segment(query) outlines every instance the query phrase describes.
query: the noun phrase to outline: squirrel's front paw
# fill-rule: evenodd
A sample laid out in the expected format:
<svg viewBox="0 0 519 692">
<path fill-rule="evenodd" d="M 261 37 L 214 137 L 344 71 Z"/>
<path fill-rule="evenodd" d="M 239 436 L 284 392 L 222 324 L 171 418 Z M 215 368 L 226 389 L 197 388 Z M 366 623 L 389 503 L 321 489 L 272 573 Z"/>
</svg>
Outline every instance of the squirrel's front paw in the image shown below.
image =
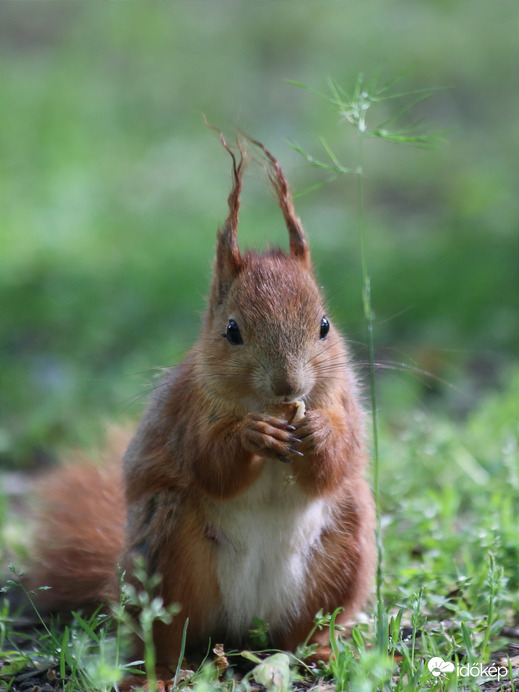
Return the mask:
<svg viewBox="0 0 519 692">
<path fill-rule="evenodd" d="M 294 436 L 295 427 L 276 417 L 260 414 L 249 414 L 244 422 L 241 435 L 241 440 L 244 448 L 254 454 L 280 460 L 287 463 L 291 461 L 294 455 L 301 455 L 301 452 L 294 446 L 299 444 L 299 439 Z"/>
<path fill-rule="evenodd" d="M 333 430 L 329 417 L 323 412 L 319 410 L 308 410 L 302 420 L 296 424 L 296 429 L 294 433 L 298 440 L 297 449 L 304 455 L 311 455 L 324 450 Z"/>
</svg>

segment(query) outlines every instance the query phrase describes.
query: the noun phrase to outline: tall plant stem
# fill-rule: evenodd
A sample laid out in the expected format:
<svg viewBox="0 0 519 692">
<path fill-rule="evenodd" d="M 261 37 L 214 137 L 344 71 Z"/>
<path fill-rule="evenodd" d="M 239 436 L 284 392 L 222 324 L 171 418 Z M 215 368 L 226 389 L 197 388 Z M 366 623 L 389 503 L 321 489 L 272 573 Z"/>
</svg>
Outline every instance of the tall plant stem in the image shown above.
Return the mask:
<svg viewBox="0 0 519 692">
<path fill-rule="evenodd" d="M 370 393 L 373 446 L 373 488 L 376 512 L 376 535 L 377 557 L 376 586 L 377 610 L 377 638 L 380 648 L 384 648 L 386 636 L 384 623 L 385 619 L 385 612 L 382 594 L 383 566 L 383 549 L 381 533 L 381 522 L 379 476 L 379 451 L 377 395 L 376 391 L 374 351 L 373 314 L 371 298 L 371 283 L 367 259 L 366 240 L 366 228 L 364 208 L 364 152 L 363 135 L 359 130 L 359 168 L 357 172 L 359 212 L 359 230 L 361 254 L 361 262 L 363 286 L 362 295 L 364 316 L 366 323 L 368 344 Z"/>
</svg>

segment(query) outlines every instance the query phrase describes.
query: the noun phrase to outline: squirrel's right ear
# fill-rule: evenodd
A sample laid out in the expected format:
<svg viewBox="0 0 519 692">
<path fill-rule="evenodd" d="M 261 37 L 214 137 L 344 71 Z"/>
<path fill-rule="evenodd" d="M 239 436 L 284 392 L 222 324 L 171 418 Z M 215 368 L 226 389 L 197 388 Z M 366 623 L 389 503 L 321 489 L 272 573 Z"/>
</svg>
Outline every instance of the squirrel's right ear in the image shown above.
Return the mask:
<svg viewBox="0 0 519 692">
<path fill-rule="evenodd" d="M 242 177 L 246 162 L 243 151 L 238 143 L 240 158 L 239 163 L 234 153 L 227 144 L 221 132 L 220 136 L 222 143 L 231 156 L 233 165 L 233 184 L 228 199 L 229 215 L 217 233 L 215 279 L 218 283 L 218 291 L 222 300 L 227 287 L 243 268 L 243 262 L 240 252 L 237 239 L 238 215 L 240 204 L 240 196 L 242 185 Z"/>
</svg>

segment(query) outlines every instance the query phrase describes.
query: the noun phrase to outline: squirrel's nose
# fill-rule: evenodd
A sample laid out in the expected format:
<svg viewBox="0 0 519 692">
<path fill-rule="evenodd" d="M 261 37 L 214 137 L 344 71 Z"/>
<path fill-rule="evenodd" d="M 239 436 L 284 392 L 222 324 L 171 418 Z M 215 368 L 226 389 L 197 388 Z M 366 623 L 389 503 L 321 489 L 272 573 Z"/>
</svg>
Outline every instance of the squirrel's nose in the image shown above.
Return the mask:
<svg viewBox="0 0 519 692">
<path fill-rule="evenodd" d="M 285 377 L 283 378 L 278 378 L 273 381 L 272 386 L 273 393 L 277 396 L 292 396 L 297 391 L 298 387 L 296 383 Z"/>
</svg>

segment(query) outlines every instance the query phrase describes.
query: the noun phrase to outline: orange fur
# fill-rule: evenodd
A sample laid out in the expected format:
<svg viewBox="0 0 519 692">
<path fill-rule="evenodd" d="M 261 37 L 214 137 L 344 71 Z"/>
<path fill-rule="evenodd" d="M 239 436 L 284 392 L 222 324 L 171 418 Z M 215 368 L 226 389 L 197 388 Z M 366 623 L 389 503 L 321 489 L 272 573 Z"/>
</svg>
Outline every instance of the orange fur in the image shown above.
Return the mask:
<svg viewBox="0 0 519 692">
<path fill-rule="evenodd" d="M 45 502 L 39 513 L 40 519 L 34 546 L 34 568 L 30 575 L 29 587 L 51 586 L 50 590 L 37 592 L 40 605 L 49 610 L 96 606 L 117 596 L 117 564 L 121 557 L 124 545 L 125 517 L 125 505 L 119 465 L 115 464 L 102 468 L 92 463 L 66 465 L 40 485 L 39 493 Z"/>
<path fill-rule="evenodd" d="M 240 252 L 237 241 L 237 223 L 244 159 L 238 161 L 222 137 L 233 158 L 234 185 L 229 198 L 229 217 L 218 234 L 212 289 L 201 336 L 182 364 L 166 372 L 123 459 L 123 491 L 117 470 L 68 466 L 49 482 L 46 492 L 49 503 L 37 577 L 55 586 L 48 601 L 54 605 L 85 604 L 113 594 L 115 567 L 119 560 L 130 576 L 135 555 L 145 556 L 149 570 L 163 576 L 156 593 L 167 603 L 179 603 L 183 609 L 170 625 L 158 625 L 155 632 L 158 664 L 172 665 L 178 655 L 184 621 L 189 616 L 188 645 L 203 643 L 209 635 L 239 646 L 248 638 L 248 616 L 264 612 L 271 620 L 271 644 L 292 649 L 306 637 L 317 611 L 343 608 L 342 621 L 351 619 L 369 595 L 374 564 L 373 503 L 364 475 L 366 460 L 363 423 L 355 381 L 345 344 L 333 325 L 326 325 L 323 299 L 314 278 L 307 243 L 279 163 L 262 145 L 269 173 L 289 231 L 290 251 Z M 307 414 L 293 426 L 281 415 L 268 414 L 304 401 Z M 326 656 L 326 631 L 313 637 Z"/>
</svg>

